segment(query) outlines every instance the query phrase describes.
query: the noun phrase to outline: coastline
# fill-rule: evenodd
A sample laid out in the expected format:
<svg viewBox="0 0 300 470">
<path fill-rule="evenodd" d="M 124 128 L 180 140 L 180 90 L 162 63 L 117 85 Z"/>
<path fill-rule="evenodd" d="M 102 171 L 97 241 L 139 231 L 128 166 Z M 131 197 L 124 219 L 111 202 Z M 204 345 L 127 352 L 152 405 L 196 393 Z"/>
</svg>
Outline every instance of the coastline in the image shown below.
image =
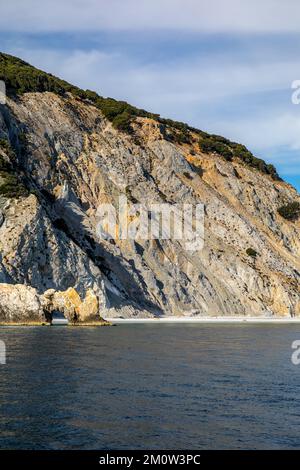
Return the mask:
<svg viewBox="0 0 300 470">
<path fill-rule="evenodd" d="M 300 317 L 248 317 L 243 316 L 231 317 L 227 317 L 171 317 L 149 318 L 107 318 L 106 320 L 112 324 L 141 324 L 148 323 L 152 324 L 175 323 L 198 323 L 203 324 L 216 323 L 223 324 L 238 323 L 245 324 L 243 323 L 266 324 L 273 324 L 300 323 Z"/>
<path fill-rule="evenodd" d="M 100 322 L 92 321 L 72 323 L 70 321 L 68 325 L 52 325 L 46 322 L 31 321 L 23 322 L 0 322 L 0 327 L 39 327 L 50 326 L 59 327 L 98 327 L 119 325 L 126 324 L 296 324 L 300 323 L 300 317 L 252 317 L 248 316 L 226 317 L 172 317 L 149 318 L 107 318 Z"/>
<path fill-rule="evenodd" d="M 70 322 L 66 325 L 51 325 L 51 323 L 47 322 L 30 321 L 24 322 L 0 322 L 0 328 L 3 327 L 39 327 L 43 326 L 63 327 L 61 326 L 68 327 L 98 327 L 109 326 L 113 325 L 108 321 L 104 320 L 99 322 L 95 321 L 79 322 L 74 323 Z"/>
</svg>

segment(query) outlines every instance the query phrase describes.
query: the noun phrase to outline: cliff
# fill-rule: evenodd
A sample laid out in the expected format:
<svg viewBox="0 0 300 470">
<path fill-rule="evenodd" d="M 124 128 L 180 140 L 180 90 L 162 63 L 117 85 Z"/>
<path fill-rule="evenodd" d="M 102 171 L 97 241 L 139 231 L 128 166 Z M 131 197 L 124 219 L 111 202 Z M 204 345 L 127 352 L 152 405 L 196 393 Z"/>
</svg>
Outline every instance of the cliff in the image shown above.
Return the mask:
<svg viewBox="0 0 300 470">
<path fill-rule="evenodd" d="M 243 146 L 172 121 L 99 97 L 91 92 L 81 93 L 71 86 L 56 90 L 51 84 L 55 78 L 48 76 L 51 83 L 40 90 L 20 89 L 20 83 L 14 85 L 8 64 L 9 56 L 0 55 L 5 66 L 0 67 L 0 79 L 7 79 L 9 96 L 6 105 L 0 105 L 0 277 L 1 318 L 5 319 L 7 310 L 11 311 L 11 297 L 6 296 L 7 284 L 28 286 L 30 302 L 34 303 L 30 289 L 35 289 L 37 297 L 43 300 L 46 290 L 65 291 L 72 287 L 82 300 L 91 295 L 96 297 L 99 312 L 103 316 L 214 315 L 232 315 L 279 316 L 300 315 L 300 245 L 298 213 L 284 215 L 292 203 L 297 209 L 300 198 L 295 189 L 280 179 L 273 167 L 256 158 Z M 203 249 L 193 252 L 187 250 L 181 240 L 101 240 L 96 231 L 97 222 L 96 211 L 100 203 L 111 203 L 117 206 L 119 194 L 123 194 L 133 203 L 205 204 L 205 232 Z M 29 64 L 16 62 L 21 71 Z M 35 315 L 40 315 L 39 307 L 35 304 Z M 119 106 L 119 113 L 110 112 Z M 10 319 L 19 317 L 12 313 Z"/>
</svg>

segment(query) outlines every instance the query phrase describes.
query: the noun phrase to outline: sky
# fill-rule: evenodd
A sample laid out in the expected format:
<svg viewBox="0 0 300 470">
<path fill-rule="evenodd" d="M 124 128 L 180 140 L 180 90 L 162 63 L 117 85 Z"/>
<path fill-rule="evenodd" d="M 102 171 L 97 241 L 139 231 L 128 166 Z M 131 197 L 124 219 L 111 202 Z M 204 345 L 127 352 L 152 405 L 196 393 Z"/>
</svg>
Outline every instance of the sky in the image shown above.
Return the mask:
<svg viewBox="0 0 300 470">
<path fill-rule="evenodd" d="M 275 165 L 282 177 L 300 190 L 300 104 L 292 104 L 292 83 L 300 78 L 300 0 L 294 0 L 53 0 L 0 0 L 0 50 L 20 57 L 36 66 L 83 88 L 93 89 L 103 96 L 111 96 L 170 118 L 186 122 L 203 130 L 222 135 L 244 144 L 256 155 Z"/>
</svg>

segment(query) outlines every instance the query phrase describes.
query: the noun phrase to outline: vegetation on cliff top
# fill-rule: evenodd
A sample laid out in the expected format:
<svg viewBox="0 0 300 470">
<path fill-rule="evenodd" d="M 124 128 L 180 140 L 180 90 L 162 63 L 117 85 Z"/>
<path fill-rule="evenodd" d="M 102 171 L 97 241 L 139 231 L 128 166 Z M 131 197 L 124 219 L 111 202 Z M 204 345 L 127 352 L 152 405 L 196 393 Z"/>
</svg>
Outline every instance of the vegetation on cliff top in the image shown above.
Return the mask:
<svg viewBox="0 0 300 470">
<path fill-rule="evenodd" d="M 204 152 L 214 152 L 224 157 L 226 160 L 231 161 L 235 158 L 237 158 L 241 160 L 247 165 L 258 170 L 263 173 L 271 175 L 274 180 L 278 180 L 280 179 L 277 172 L 275 167 L 271 164 L 268 164 L 263 160 L 254 156 L 244 145 L 231 141 L 221 136 L 215 135 L 207 135 L 202 137 L 199 143 L 200 149 Z"/>
<path fill-rule="evenodd" d="M 217 135 L 211 135 L 198 129 L 191 127 L 184 123 L 167 119 L 161 118 L 159 114 L 150 113 L 142 109 L 137 108 L 124 101 L 119 101 L 112 98 L 106 98 L 99 96 L 96 92 L 89 90 L 83 90 L 69 83 L 50 74 L 37 69 L 29 64 L 18 58 L 0 52 L 0 80 L 5 81 L 8 95 L 12 97 L 28 92 L 52 92 L 61 95 L 68 93 L 72 93 L 75 97 L 92 102 L 95 106 L 99 108 L 106 118 L 110 120 L 115 128 L 121 131 L 129 134 L 133 132 L 132 123 L 137 117 L 146 117 L 154 119 L 160 123 L 164 128 L 166 137 L 170 140 L 181 144 L 190 143 L 194 140 L 192 134 L 195 133 L 199 135 L 199 146 L 200 150 L 206 153 L 214 152 L 229 161 L 236 157 L 249 166 L 269 175 L 276 180 L 280 179 L 274 166 L 256 157 L 244 146 Z"/>
</svg>

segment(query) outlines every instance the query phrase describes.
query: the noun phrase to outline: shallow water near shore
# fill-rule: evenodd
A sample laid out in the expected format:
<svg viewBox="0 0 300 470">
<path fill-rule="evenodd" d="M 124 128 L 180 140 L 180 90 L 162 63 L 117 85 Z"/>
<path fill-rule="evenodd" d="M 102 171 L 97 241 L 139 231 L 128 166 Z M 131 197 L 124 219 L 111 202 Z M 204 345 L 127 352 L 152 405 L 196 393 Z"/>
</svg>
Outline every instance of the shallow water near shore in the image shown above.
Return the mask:
<svg viewBox="0 0 300 470">
<path fill-rule="evenodd" d="M 0 328 L 0 339 L 6 343 L 7 363 L 0 366 L 0 448 L 5 449 L 227 449 L 261 449 L 300 448 L 300 366 L 291 364 L 291 343 L 300 338 L 300 324 L 277 325 L 227 324 L 149 324 L 126 324 L 105 328 L 74 328 L 56 327 Z"/>
</svg>

